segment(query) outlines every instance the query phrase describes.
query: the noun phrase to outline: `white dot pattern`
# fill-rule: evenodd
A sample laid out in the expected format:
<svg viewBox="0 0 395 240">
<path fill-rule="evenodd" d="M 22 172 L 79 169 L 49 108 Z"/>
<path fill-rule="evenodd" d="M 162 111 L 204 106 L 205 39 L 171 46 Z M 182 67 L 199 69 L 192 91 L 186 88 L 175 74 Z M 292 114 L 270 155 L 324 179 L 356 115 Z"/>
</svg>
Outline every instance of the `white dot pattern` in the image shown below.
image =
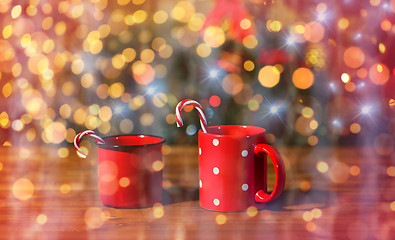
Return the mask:
<svg viewBox="0 0 395 240">
<path fill-rule="evenodd" d="M 248 184 L 243 184 L 242 186 L 242 190 L 245 191 L 247 191 L 249 187 Z"/>
<path fill-rule="evenodd" d="M 201 155 L 202 151 L 200 147 L 199 150 L 199 155 Z"/>
<path fill-rule="evenodd" d="M 203 181 L 199 180 L 199 187 L 202 188 L 202 182 Z"/>
<path fill-rule="evenodd" d="M 213 169 L 213 173 L 216 175 L 220 174 L 219 173 L 219 168 L 218 167 L 214 167 Z"/>
<path fill-rule="evenodd" d="M 220 204 L 220 203 L 219 199 L 214 199 L 213 202 L 215 206 L 219 206 Z"/>
<path fill-rule="evenodd" d="M 213 143 L 214 146 L 218 146 L 219 144 L 219 140 L 217 139 L 213 139 L 212 143 Z"/>
<path fill-rule="evenodd" d="M 248 155 L 248 151 L 247 150 L 243 150 L 241 154 L 244 158 L 245 157 Z"/>
</svg>

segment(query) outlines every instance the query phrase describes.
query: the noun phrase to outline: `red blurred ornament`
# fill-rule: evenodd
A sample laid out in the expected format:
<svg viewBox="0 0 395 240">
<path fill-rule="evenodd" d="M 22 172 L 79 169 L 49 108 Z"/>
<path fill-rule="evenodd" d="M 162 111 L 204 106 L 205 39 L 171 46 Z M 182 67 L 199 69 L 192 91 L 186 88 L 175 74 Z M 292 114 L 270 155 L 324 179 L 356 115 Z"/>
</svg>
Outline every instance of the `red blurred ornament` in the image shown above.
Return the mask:
<svg viewBox="0 0 395 240">
<path fill-rule="evenodd" d="M 221 53 L 221 57 L 217 62 L 218 67 L 219 67 L 229 72 L 240 72 L 241 68 L 240 68 L 242 60 L 240 54 L 230 52 L 226 52 L 226 51 Z"/>
<path fill-rule="evenodd" d="M 270 65 L 277 64 L 283 64 L 288 62 L 292 60 L 293 59 L 293 55 L 286 52 L 280 49 L 262 49 L 258 60 L 259 64 L 266 64 Z"/>
<path fill-rule="evenodd" d="M 226 18 L 229 18 L 229 28 L 228 33 L 229 37 L 233 39 L 238 41 L 242 41 L 244 37 L 255 33 L 248 11 L 240 0 L 216 0 L 215 6 L 207 16 L 204 26 L 202 30 L 203 32 L 209 26 L 221 26 Z M 244 28 L 242 28 L 240 23 L 243 19 L 247 19 L 251 21 L 251 26 Z"/>
</svg>

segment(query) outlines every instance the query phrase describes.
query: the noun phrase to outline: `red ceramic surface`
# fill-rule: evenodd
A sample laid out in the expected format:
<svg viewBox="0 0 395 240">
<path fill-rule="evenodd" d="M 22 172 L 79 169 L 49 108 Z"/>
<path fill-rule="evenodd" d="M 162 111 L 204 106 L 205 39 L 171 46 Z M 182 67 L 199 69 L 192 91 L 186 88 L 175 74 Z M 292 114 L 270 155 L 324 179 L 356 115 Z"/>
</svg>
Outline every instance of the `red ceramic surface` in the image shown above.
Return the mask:
<svg viewBox="0 0 395 240">
<path fill-rule="evenodd" d="M 199 131 L 199 196 L 200 206 L 206 209 L 218 211 L 241 211 L 246 209 L 251 206 L 262 208 L 268 203 L 276 199 L 281 193 L 284 187 L 285 179 L 285 170 L 282 158 L 274 148 L 266 144 L 266 138 L 265 129 L 259 127 L 236 125 L 225 125 L 209 127 L 207 133 Z M 273 162 L 275 170 L 275 185 L 271 194 L 267 193 L 266 154 L 268 154 Z"/>
<path fill-rule="evenodd" d="M 162 189 L 162 170 L 163 166 L 161 149 L 164 139 L 156 136 L 138 135 L 129 135 L 127 136 L 116 136 L 103 138 L 106 144 L 98 144 L 98 156 L 99 160 L 98 171 L 100 199 L 104 205 L 119 208 L 131 208 L 148 207 L 161 201 Z"/>
</svg>

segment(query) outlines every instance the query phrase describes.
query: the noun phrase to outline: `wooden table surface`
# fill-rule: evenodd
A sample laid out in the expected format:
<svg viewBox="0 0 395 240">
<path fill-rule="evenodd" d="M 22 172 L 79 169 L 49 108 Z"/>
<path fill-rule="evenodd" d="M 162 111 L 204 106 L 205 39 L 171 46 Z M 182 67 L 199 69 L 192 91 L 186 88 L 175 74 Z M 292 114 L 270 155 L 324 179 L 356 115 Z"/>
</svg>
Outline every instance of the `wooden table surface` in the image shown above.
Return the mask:
<svg viewBox="0 0 395 240">
<path fill-rule="evenodd" d="M 43 147 L 34 149 L 11 147 L 0 148 L 0 239 L 201 239 L 395 239 L 395 166 L 394 159 L 377 155 L 373 148 L 302 148 L 296 147 L 279 149 L 286 163 L 287 175 L 285 190 L 280 198 L 262 210 L 256 211 L 224 213 L 204 210 L 198 206 L 198 156 L 196 147 L 166 146 L 163 202 L 151 208 L 135 209 L 116 209 L 103 206 L 99 200 L 97 174 L 97 151 L 93 148 L 87 159 L 79 159 L 72 149 Z M 273 185 L 273 172 L 269 171 L 268 177 Z"/>
</svg>

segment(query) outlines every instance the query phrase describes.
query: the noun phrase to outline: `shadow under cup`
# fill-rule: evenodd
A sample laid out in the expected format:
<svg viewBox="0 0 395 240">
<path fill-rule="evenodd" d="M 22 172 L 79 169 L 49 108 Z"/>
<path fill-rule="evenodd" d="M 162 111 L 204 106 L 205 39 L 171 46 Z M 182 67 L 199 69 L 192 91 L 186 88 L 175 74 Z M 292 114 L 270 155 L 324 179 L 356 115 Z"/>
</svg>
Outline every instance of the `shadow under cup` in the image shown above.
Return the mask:
<svg viewBox="0 0 395 240">
<path fill-rule="evenodd" d="M 115 136 L 103 138 L 106 144 L 98 144 L 98 176 L 100 200 L 106 206 L 121 208 L 135 208 L 148 207 L 161 201 L 162 191 L 162 176 L 163 170 L 162 153 L 161 148 L 165 140 L 161 137 L 146 135 L 126 135 L 122 136 Z"/>
</svg>

